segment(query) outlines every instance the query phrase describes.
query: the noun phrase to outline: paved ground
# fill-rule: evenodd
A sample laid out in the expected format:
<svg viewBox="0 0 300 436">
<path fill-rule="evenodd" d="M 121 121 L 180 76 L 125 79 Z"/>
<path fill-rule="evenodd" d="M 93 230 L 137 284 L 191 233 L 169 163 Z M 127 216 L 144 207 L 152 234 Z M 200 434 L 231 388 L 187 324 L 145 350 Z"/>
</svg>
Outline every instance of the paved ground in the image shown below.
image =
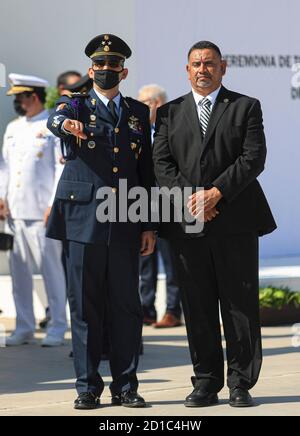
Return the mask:
<svg viewBox="0 0 300 436">
<path fill-rule="evenodd" d="M 234 409 L 227 405 L 228 392 L 225 387 L 220 394 L 220 404 L 211 408 L 188 409 L 183 406 L 183 399 L 191 391 L 190 378 L 192 374 L 184 327 L 162 330 L 145 327 L 144 332 L 145 355 L 141 358 L 139 374 L 140 382 L 140 392 L 145 398 L 149 405 L 146 409 L 132 410 L 121 407 L 111 407 L 108 387 L 106 387 L 102 399 L 102 408 L 94 411 L 80 412 L 74 410 L 72 406 L 75 397 L 72 360 L 67 357 L 71 347 L 69 333 L 65 346 L 53 349 L 41 348 L 39 345 L 44 333 L 38 332 L 36 345 L 30 345 L 14 348 L 0 348 L 0 415 L 84 415 L 107 416 L 121 415 L 192 416 L 227 415 L 300 415 L 300 349 L 292 346 L 293 333 L 291 327 L 263 328 L 264 362 L 260 380 L 252 392 L 256 400 L 256 407 L 245 409 Z M 100 367 L 107 385 L 110 379 L 108 363 L 104 362 Z M 0 317 L 0 323 L 5 324 L 8 334 L 12 326 L 12 321 Z"/>
</svg>

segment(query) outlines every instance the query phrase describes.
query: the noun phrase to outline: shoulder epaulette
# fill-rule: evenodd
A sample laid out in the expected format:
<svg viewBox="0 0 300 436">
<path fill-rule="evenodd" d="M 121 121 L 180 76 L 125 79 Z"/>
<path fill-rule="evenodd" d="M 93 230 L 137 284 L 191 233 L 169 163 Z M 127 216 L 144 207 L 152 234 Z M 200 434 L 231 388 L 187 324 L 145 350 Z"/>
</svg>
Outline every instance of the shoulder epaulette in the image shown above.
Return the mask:
<svg viewBox="0 0 300 436">
<path fill-rule="evenodd" d="M 88 94 L 86 93 L 74 92 L 70 94 L 70 98 L 87 98 L 88 96 Z"/>
<path fill-rule="evenodd" d="M 131 97 L 124 97 L 124 101 L 126 99 L 128 104 L 131 103 L 136 104 L 142 106 L 146 105 L 145 104 L 136 99 L 135 99 Z"/>
</svg>

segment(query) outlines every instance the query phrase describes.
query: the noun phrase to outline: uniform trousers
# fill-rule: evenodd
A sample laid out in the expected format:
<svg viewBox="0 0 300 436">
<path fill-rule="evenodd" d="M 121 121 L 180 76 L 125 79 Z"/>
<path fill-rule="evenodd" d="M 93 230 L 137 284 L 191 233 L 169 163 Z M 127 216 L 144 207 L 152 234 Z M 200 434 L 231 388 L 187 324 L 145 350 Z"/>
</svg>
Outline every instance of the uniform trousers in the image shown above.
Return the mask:
<svg viewBox="0 0 300 436">
<path fill-rule="evenodd" d="M 142 300 L 144 315 L 151 318 L 156 319 L 155 299 L 156 299 L 158 268 L 158 256 L 160 252 L 163 261 L 166 277 L 166 308 L 165 312 L 170 313 L 179 319 L 181 318 L 181 311 L 180 294 L 177 280 L 172 251 L 167 240 L 158 237 L 155 251 L 149 255 L 140 257 L 140 282 L 139 287 Z"/>
<path fill-rule="evenodd" d="M 51 315 L 51 322 L 48 327 L 47 334 L 59 337 L 63 337 L 67 328 L 66 311 L 66 302 L 65 297 L 66 291 L 65 276 L 61 260 L 62 244 L 58 241 L 46 238 L 45 233 L 45 227 L 43 221 L 37 220 L 16 220 L 9 219 L 6 224 L 6 230 L 14 235 L 14 246 L 12 251 L 8 253 L 13 289 L 13 294 L 16 310 L 16 333 L 30 335 L 34 333 L 35 329 L 35 319 L 33 305 L 33 277 L 34 265 L 40 273 L 43 279 Z"/>
<path fill-rule="evenodd" d="M 138 291 L 138 278 L 139 244 L 131 243 L 112 243 L 108 245 L 87 244 L 71 241 L 65 241 L 64 245 L 66 261 L 67 277 L 67 292 L 71 314 L 72 339 L 76 377 L 76 386 L 78 393 L 87 392 L 92 392 L 99 397 L 105 387 L 99 371 L 99 367 L 103 345 L 103 324 L 105 315 L 110 345 L 110 367 L 112 378 L 110 389 L 113 395 L 132 389 L 136 390 L 138 386 L 136 372 L 138 364 L 142 332 L 142 322 L 143 318 L 141 303 Z"/>
</svg>

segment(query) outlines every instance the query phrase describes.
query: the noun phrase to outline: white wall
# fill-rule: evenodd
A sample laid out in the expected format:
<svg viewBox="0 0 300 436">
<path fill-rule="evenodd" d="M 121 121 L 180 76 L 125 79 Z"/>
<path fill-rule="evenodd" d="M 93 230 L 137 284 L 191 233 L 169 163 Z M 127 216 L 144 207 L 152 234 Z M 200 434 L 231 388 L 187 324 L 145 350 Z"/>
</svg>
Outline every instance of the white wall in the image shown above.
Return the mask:
<svg viewBox="0 0 300 436">
<path fill-rule="evenodd" d="M 140 87 L 143 83 L 156 82 L 165 87 L 171 99 L 189 91 L 190 87 L 186 77 L 185 69 L 187 52 L 194 42 L 204 39 L 212 40 L 220 47 L 223 54 L 243 54 L 300 55 L 299 36 L 299 24 L 300 4 L 299 0 L 288 0 L 284 2 L 280 0 L 253 0 L 246 2 L 237 0 L 215 1 L 189 0 L 180 2 L 172 0 L 153 0 L 149 1 L 138 1 L 137 24 L 137 50 L 138 56 L 137 83 Z M 299 165 L 300 159 L 299 130 L 300 100 L 291 100 L 290 95 L 292 73 L 290 68 L 281 68 L 229 68 L 224 79 L 224 85 L 233 90 L 259 98 L 262 103 L 268 150 L 266 169 L 260 179 L 274 213 L 279 229 L 271 235 L 261 239 L 261 257 L 273 256 L 294 255 L 300 252 L 300 204 L 299 199 L 300 177 Z"/>
<path fill-rule="evenodd" d="M 207 38 L 218 44 L 224 54 L 235 54 L 300 55 L 300 50 L 298 34 L 300 7 L 300 0 L 272 0 L 244 2 L 233 0 L 208 2 L 201 0 L 87 0 L 83 2 L 76 0 L 53 0 L 49 1 L 29 0 L 25 2 L 14 0 L 2 0 L 0 4 L 0 61 L 6 65 L 8 73 L 12 71 L 39 75 L 46 78 L 54 85 L 57 74 L 67 69 L 78 69 L 84 73 L 90 64 L 83 52 L 86 43 L 95 35 L 105 32 L 116 33 L 125 39 L 133 49 L 133 56 L 128 62 L 130 74 L 122 89 L 125 95 L 135 96 L 139 87 L 144 84 L 156 82 L 164 86 L 171 99 L 189 91 L 189 84 L 186 78 L 185 68 L 187 51 L 194 42 Z M 300 151 L 298 135 L 300 100 L 291 100 L 290 91 L 292 74 L 291 68 L 229 68 L 223 84 L 227 87 L 259 98 L 262 102 L 268 147 L 267 165 L 261 180 L 279 227 L 278 231 L 261 239 L 261 253 L 262 257 L 300 254 L 300 233 L 298 227 L 300 220 L 299 190 L 300 173 L 299 169 Z M 13 115 L 10 98 L 5 97 L 5 90 L 0 90 L 0 134 Z"/>
<path fill-rule="evenodd" d="M 0 0 L 0 63 L 5 64 L 7 73 L 12 72 L 36 75 L 48 79 L 51 85 L 55 86 L 57 76 L 62 72 L 71 69 L 80 70 L 84 75 L 91 63 L 84 53 L 85 46 L 96 35 L 107 32 L 115 33 L 124 38 L 135 52 L 135 0 L 83 0 L 28 0 L 24 1 L 16 0 Z M 12 108 L 12 97 L 6 97 L 6 89 L 0 89 L 0 130 L 1 138 L 6 124 L 14 115 Z M 122 89 L 125 95 L 136 94 L 136 60 L 133 56 L 127 63 L 130 70 L 130 74 Z"/>
</svg>

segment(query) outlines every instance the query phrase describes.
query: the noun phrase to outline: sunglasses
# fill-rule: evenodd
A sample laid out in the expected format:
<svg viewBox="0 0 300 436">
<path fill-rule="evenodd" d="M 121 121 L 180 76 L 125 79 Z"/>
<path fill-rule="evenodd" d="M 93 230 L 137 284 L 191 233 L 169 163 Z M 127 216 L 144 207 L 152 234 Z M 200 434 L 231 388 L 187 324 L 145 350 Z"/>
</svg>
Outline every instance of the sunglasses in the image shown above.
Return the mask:
<svg viewBox="0 0 300 436">
<path fill-rule="evenodd" d="M 93 64 L 93 68 L 96 67 L 96 69 L 102 69 L 106 66 L 110 68 L 118 68 L 119 66 L 123 66 L 123 62 L 119 60 L 110 59 L 108 60 L 99 60 Z"/>
</svg>

